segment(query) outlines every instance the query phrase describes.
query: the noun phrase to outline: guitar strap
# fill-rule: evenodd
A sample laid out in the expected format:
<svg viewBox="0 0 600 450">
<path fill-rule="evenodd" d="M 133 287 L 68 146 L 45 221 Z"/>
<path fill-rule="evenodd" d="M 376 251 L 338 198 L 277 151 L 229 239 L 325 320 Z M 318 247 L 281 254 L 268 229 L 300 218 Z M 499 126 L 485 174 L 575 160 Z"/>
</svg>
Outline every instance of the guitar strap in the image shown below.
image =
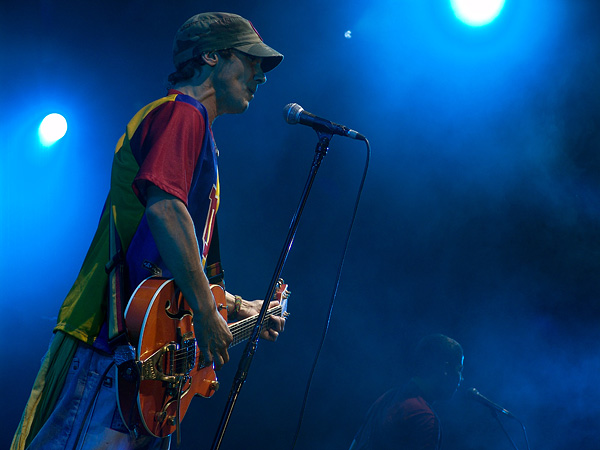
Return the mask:
<svg viewBox="0 0 600 450">
<path fill-rule="evenodd" d="M 219 241 L 217 221 L 217 217 L 215 217 L 214 227 L 206 262 L 205 272 L 210 284 L 220 284 L 224 289 L 224 272 L 221 263 Z"/>
<path fill-rule="evenodd" d="M 108 314 L 108 341 L 110 348 L 114 350 L 117 346 L 129 344 L 124 319 L 124 306 L 123 301 L 124 297 L 125 269 L 124 258 L 120 239 L 116 229 L 116 210 L 114 205 L 110 201 L 109 236 L 109 243 L 110 259 L 105 268 L 109 278 L 107 314 Z"/>
<path fill-rule="evenodd" d="M 117 397 L 117 403 L 121 409 L 121 390 L 129 390 L 136 393 L 139 388 L 140 378 L 140 366 L 136 359 L 135 350 L 129 341 L 125 325 L 124 313 L 125 283 L 125 262 L 120 238 L 116 229 L 116 209 L 112 202 L 106 201 L 109 206 L 109 251 L 110 259 L 105 268 L 108 275 L 108 295 L 107 314 L 108 342 L 109 348 L 113 351 L 119 379 Z M 135 396 L 131 396 L 130 412 L 129 417 L 124 418 L 126 427 L 133 438 L 137 438 L 139 431 L 133 416 L 135 401 Z"/>
</svg>

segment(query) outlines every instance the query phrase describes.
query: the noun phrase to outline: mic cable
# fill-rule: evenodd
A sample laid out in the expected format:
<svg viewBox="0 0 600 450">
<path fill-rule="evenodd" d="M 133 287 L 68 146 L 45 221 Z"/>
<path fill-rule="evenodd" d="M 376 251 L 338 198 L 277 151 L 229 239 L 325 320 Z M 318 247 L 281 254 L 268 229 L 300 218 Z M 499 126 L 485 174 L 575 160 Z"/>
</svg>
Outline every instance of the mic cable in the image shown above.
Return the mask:
<svg viewBox="0 0 600 450">
<path fill-rule="evenodd" d="M 366 159 L 362 177 L 357 194 L 350 223 L 344 243 L 342 255 L 336 276 L 333 290 L 329 306 L 325 325 L 314 361 L 312 365 L 307 383 L 296 429 L 291 448 L 294 449 L 300 432 L 312 381 L 316 368 L 327 334 L 339 285 L 340 280 L 343 267 L 352 231 L 355 221 L 369 165 L 371 152 L 370 143 L 365 137 L 364 140 L 367 151 Z"/>
</svg>

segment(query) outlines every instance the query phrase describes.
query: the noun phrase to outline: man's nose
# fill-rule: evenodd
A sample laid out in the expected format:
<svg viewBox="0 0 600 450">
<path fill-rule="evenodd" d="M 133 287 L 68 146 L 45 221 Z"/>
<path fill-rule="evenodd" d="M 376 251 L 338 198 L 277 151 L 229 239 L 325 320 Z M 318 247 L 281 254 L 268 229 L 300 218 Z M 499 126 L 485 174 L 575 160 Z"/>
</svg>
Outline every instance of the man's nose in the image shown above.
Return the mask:
<svg viewBox="0 0 600 450">
<path fill-rule="evenodd" d="M 257 64 L 256 66 L 254 80 L 259 84 L 263 84 L 266 82 L 267 78 L 265 74 L 262 69 L 261 65 Z"/>
<path fill-rule="evenodd" d="M 255 81 L 259 84 L 263 84 L 265 83 L 267 79 L 265 74 L 261 71 L 259 72 L 261 73 L 257 73 L 254 78 Z"/>
</svg>

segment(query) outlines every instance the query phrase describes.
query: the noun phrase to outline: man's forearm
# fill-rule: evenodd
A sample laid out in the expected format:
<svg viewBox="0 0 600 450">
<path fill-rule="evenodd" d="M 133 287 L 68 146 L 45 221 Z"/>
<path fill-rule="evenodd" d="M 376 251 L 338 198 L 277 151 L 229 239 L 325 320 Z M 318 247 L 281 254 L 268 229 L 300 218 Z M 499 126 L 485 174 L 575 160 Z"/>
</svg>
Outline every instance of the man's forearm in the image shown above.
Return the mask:
<svg viewBox="0 0 600 450">
<path fill-rule="evenodd" d="M 149 193 L 146 211 L 149 226 L 161 256 L 187 301 L 196 313 L 205 314 L 215 308 L 214 301 L 208 281 L 202 267 L 196 236 L 192 220 L 184 204 L 179 200 L 165 193 L 157 188 L 153 188 Z"/>
</svg>

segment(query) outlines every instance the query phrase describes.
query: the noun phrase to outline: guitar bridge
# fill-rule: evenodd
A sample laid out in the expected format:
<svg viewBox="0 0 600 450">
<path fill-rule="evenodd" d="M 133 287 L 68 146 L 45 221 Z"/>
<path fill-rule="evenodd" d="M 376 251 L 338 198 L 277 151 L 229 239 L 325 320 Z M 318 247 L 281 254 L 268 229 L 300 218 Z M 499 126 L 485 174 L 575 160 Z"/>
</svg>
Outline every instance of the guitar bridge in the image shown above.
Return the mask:
<svg viewBox="0 0 600 450">
<path fill-rule="evenodd" d="M 187 333 L 184 337 L 181 344 L 173 343 L 168 343 L 147 358 L 145 361 L 141 362 L 141 369 L 140 380 L 156 380 L 171 384 L 174 384 L 189 374 L 196 364 L 196 340 L 193 336 L 193 333 Z"/>
</svg>

